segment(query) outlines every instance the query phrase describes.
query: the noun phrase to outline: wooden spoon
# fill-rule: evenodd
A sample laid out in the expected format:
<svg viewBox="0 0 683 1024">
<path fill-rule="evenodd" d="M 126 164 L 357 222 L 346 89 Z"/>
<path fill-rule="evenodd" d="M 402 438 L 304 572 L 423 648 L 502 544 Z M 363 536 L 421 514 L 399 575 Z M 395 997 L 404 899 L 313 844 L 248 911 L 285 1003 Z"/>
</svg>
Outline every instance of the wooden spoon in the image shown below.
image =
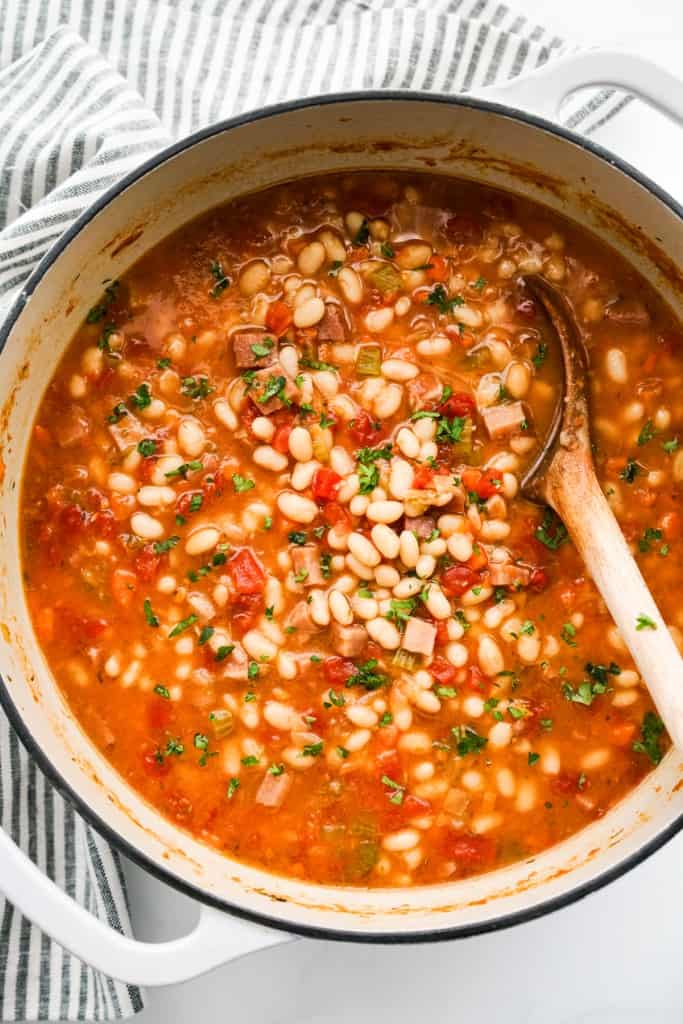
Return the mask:
<svg viewBox="0 0 683 1024">
<path fill-rule="evenodd" d="M 563 396 L 557 407 L 542 449 L 521 480 L 522 493 L 527 499 L 549 505 L 560 517 L 603 599 L 647 686 L 674 745 L 683 751 L 683 660 L 631 553 L 597 479 L 591 451 L 589 410 L 587 395 L 588 361 L 572 310 L 563 296 L 541 277 L 531 275 L 524 278 L 527 288 L 545 312 L 560 343 L 564 374 Z"/>
</svg>

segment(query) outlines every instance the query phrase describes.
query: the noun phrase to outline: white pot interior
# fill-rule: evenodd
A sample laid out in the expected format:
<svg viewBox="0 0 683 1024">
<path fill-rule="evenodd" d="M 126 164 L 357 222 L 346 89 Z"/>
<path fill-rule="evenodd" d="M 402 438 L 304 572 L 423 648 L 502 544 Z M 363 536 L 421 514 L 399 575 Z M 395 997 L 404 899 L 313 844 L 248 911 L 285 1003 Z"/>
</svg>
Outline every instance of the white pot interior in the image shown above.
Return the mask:
<svg viewBox="0 0 683 1024">
<path fill-rule="evenodd" d="M 679 217 L 662 201 L 618 169 L 581 147 L 541 128 L 495 112 L 435 100 L 368 98 L 300 107 L 217 132 L 183 150 L 139 178 L 89 220 L 48 267 L 14 323 L 0 358 L 3 410 L 0 419 L 0 449 L 6 472 L 0 491 L 0 665 L 12 705 L 33 741 L 66 783 L 111 831 L 168 875 L 209 897 L 289 925 L 375 935 L 477 927 L 509 915 L 538 912 L 542 905 L 594 885 L 674 829 L 683 811 L 682 763 L 675 751 L 618 807 L 572 839 L 536 857 L 480 877 L 445 885 L 398 890 L 367 890 L 324 887 L 281 878 L 229 860 L 183 833 L 135 795 L 80 730 L 57 690 L 33 635 L 21 586 L 17 521 L 23 456 L 39 399 L 72 335 L 105 279 L 120 276 L 143 252 L 191 218 L 232 197 L 294 177 L 344 169 L 376 167 L 436 172 L 488 182 L 529 196 L 575 219 L 621 251 L 660 291 L 680 315 L 683 307 L 675 266 L 683 266 L 683 234 Z"/>
</svg>

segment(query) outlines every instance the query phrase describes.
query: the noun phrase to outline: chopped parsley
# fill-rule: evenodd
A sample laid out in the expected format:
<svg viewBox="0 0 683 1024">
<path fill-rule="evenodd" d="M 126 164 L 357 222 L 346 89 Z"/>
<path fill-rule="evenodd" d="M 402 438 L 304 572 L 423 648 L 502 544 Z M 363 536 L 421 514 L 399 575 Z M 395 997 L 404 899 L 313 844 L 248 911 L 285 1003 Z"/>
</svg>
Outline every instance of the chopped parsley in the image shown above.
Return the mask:
<svg viewBox="0 0 683 1024">
<path fill-rule="evenodd" d="M 632 748 L 634 752 L 646 754 L 654 766 L 662 760 L 662 753 L 660 745 L 660 740 L 664 732 L 664 725 L 661 719 L 652 711 L 647 711 L 642 722 L 640 739 L 633 743 Z"/>
<path fill-rule="evenodd" d="M 250 767 L 258 765 L 260 762 L 259 758 L 254 755 L 249 755 L 241 758 L 242 765 L 246 767 Z"/>
<path fill-rule="evenodd" d="M 349 687 L 357 685 L 364 687 L 367 691 L 373 691 L 379 689 L 387 683 L 388 679 L 384 673 L 375 671 L 377 667 L 378 663 L 377 659 L 370 659 L 358 667 L 356 672 L 347 678 L 345 686 Z"/>
<path fill-rule="evenodd" d="M 317 757 L 322 753 L 324 744 L 320 741 L 312 744 L 305 744 L 302 748 L 300 756 Z"/>
<path fill-rule="evenodd" d="M 644 471 L 638 462 L 632 458 L 629 458 L 626 464 L 618 476 L 628 484 L 633 484 L 637 476 L 642 474 Z"/>
<path fill-rule="evenodd" d="M 548 506 L 545 510 L 541 524 L 535 529 L 535 538 L 551 550 L 556 550 L 564 543 L 568 540 L 568 531 L 556 513 Z"/>
<path fill-rule="evenodd" d="M 395 252 L 392 245 L 388 242 L 383 242 L 380 247 L 381 255 L 390 260 L 394 258 Z"/>
<path fill-rule="evenodd" d="M 104 294 L 100 302 L 91 308 L 86 317 L 86 323 L 90 324 L 97 323 L 105 317 L 110 306 L 115 301 L 120 285 L 120 281 L 114 280 L 105 287 Z"/>
<path fill-rule="evenodd" d="M 170 692 L 167 687 L 160 684 L 155 686 L 153 692 L 164 699 L 170 699 Z"/>
<path fill-rule="evenodd" d="M 481 752 L 489 741 L 484 737 L 479 735 L 474 727 L 466 725 L 454 726 L 451 731 L 455 742 L 457 752 L 459 756 L 463 757 L 469 754 L 476 754 Z"/>
<path fill-rule="evenodd" d="M 336 751 L 341 758 L 344 759 L 348 758 L 350 751 L 346 748 L 341 746 L 337 746 Z"/>
<path fill-rule="evenodd" d="M 427 304 L 436 306 L 442 315 L 447 315 L 453 312 L 456 307 L 463 305 L 465 301 L 462 296 L 456 294 L 453 298 L 449 298 L 446 290 L 443 285 L 439 283 L 434 286 L 427 297 Z"/>
<path fill-rule="evenodd" d="M 393 723 L 393 715 L 387 711 L 382 714 L 379 720 L 379 727 L 385 727 Z"/>
<path fill-rule="evenodd" d="M 679 446 L 679 442 L 677 437 L 662 443 L 662 447 L 667 454 L 672 454 L 678 450 Z"/>
<path fill-rule="evenodd" d="M 175 547 L 180 542 L 180 536 L 174 535 L 163 541 L 155 542 L 154 541 L 153 548 L 154 553 L 160 555 L 166 553 Z"/>
<path fill-rule="evenodd" d="M 153 612 L 150 599 L 144 599 L 143 609 L 146 622 L 151 627 L 158 628 L 160 623 L 158 618 Z"/>
<path fill-rule="evenodd" d="M 133 407 L 142 410 L 149 407 L 152 401 L 149 385 L 145 382 L 138 386 L 138 387 L 133 395 L 129 396 L 128 403 Z"/>
<path fill-rule="evenodd" d="M 267 770 L 268 773 L 276 777 L 284 774 L 285 769 L 283 763 L 272 763 Z"/>
<path fill-rule="evenodd" d="M 532 766 L 537 763 L 540 759 L 540 754 L 529 751 L 528 754 L 528 766 Z"/>
<path fill-rule="evenodd" d="M 184 395 L 195 400 L 204 399 L 216 389 L 210 385 L 207 377 L 203 376 L 197 377 L 191 376 L 182 379 L 181 390 Z"/>
<path fill-rule="evenodd" d="M 258 663 L 254 661 L 250 661 L 248 665 L 248 678 L 251 680 L 259 677 L 260 671 Z"/>
<path fill-rule="evenodd" d="M 137 446 L 137 450 L 144 458 L 148 458 L 156 454 L 157 448 L 157 441 L 151 438 L 140 440 Z"/>
<path fill-rule="evenodd" d="M 563 624 L 560 634 L 562 640 L 570 647 L 576 647 L 577 645 L 575 638 L 576 634 L 576 628 L 572 623 L 568 622 Z"/>
<path fill-rule="evenodd" d="M 332 262 L 332 263 L 328 272 L 328 276 L 333 277 L 337 277 L 339 273 L 343 266 L 343 261 L 336 260 Z"/>
<path fill-rule="evenodd" d="M 537 369 L 541 367 L 547 357 L 548 351 L 548 347 L 546 343 L 540 342 L 537 346 L 535 354 L 532 357 L 532 362 Z"/>
<path fill-rule="evenodd" d="M 661 540 L 663 535 L 660 529 L 647 527 L 643 535 L 638 541 L 638 545 L 640 552 L 645 553 L 649 552 L 652 546 L 652 542 Z"/>
<path fill-rule="evenodd" d="M 480 275 L 472 285 L 473 288 L 478 291 L 482 291 L 485 287 L 488 281 L 484 277 Z"/>
<path fill-rule="evenodd" d="M 637 440 L 637 444 L 640 446 L 644 446 L 655 436 L 657 432 L 651 419 L 648 419 L 640 430 Z"/>
<path fill-rule="evenodd" d="M 202 464 L 201 460 L 194 460 L 182 464 L 176 468 L 167 472 L 164 474 L 166 478 L 183 477 L 181 478 L 186 479 L 189 472 L 194 472 L 202 469 Z"/>
<path fill-rule="evenodd" d="M 359 490 L 360 494 L 370 494 L 379 483 L 379 470 L 376 464 L 377 460 L 389 460 L 392 456 L 392 446 L 388 444 L 382 448 L 376 449 L 365 447 L 360 449 L 355 453 L 358 461 L 358 473 L 360 486 Z"/>
<path fill-rule="evenodd" d="M 119 423 L 121 419 L 127 415 L 127 410 L 123 402 L 119 402 L 113 407 L 112 411 L 106 419 L 106 422 L 110 424 L 115 424 Z"/>
<path fill-rule="evenodd" d="M 184 632 L 197 622 L 198 616 L 194 613 L 177 623 L 169 633 L 168 636 L 169 639 L 173 638 Z"/>
<path fill-rule="evenodd" d="M 184 745 L 179 738 L 169 738 L 166 745 L 165 752 L 166 755 L 180 756 L 184 753 L 185 749 Z"/>
<path fill-rule="evenodd" d="M 405 599 L 390 599 L 390 608 L 385 617 L 390 620 L 395 622 L 401 631 L 405 627 L 405 623 L 415 609 L 416 601 L 413 597 Z"/>
<path fill-rule="evenodd" d="M 270 337 L 264 337 L 261 342 L 252 343 L 250 347 L 253 355 L 258 358 L 264 358 L 270 354 L 274 346 L 274 340 Z"/>
<path fill-rule="evenodd" d="M 211 638 L 214 635 L 215 631 L 214 627 L 206 625 L 201 629 L 198 639 L 198 645 L 202 646 L 206 644 Z"/>
<path fill-rule="evenodd" d="M 365 245 L 369 238 L 370 234 L 369 224 L 366 218 L 364 218 L 360 227 L 352 240 L 352 245 L 355 247 L 359 247 Z"/>
<path fill-rule="evenodd" d="M 386 786 L 391 792 L 388 798 L 392 804 L 400 806 L 403 802 L 405 790 L 405 786 L 386 775 L 381 775 L 381 783 Z"/>
<path fill-rule="evenodd" d="M 215 653 L 214 660 L 220 662 L 224 660 L 233 652 L 235 648 L 235 644 L 231 644 L 227 645 L 223 645 L 219 646 Z"/>
<path fill-rule="evenodd" d="M 251 479 L 236 473 L 231 476 L 234 489 L 236 493 L 241 493 L 249 490 L 255 487 L 255 482 Z"/>
<path fill-rule="evenodd" d="M 219 260 L 213 260 L 210 265 L 211 274 L 215 282 L 209 293 L 212 298 L 217 299 L 230 284 L 230 280 L 225 274 L 223 270 L 222 265 Z"/>
<path fill-rule="evenodd" d="M 647 629 L 657 630 L 657 625 L 649 616 L 642 614 L 638 614 L 636 622 L 636 630 L 641 631 Z"/>
<path fill-rule="evenodd" d="M 232 777 L 229 781 L 227 792 L 228 799 L 232 799 L 234 795 L 238 789 L 240 785 L 240 780 L 236 777 Z"/>
</svg>

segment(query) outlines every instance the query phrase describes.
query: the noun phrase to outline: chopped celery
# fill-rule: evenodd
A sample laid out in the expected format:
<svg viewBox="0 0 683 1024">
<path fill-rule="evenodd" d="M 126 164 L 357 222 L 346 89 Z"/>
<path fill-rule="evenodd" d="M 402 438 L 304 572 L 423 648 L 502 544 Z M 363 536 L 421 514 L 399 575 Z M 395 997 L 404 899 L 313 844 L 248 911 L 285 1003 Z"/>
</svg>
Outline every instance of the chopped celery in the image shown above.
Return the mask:
<svg viewBox="0 0 683 1024">
<path fill-rule="evenodd" d="M 374 377 L 379 376 L 381 364 L 381 348 L 377 345 L 365 345 L 360 348 L 356 361 L 356 372 L 357 376 Z"/>
<path fill-rule="evenodd" d="M 209 716 L 213 729 L 214 735 L 217 740 L 223 739 L 232 733 L 234 725 L 233 716 L 232 712 L 227 709 L 219 709 L 211 712 Z"/>
<path fill-rule="evenodd" d="M 312 424 L 309 428 L 313 446 L 313 454 L 314 458 L 323 463 L 327 463 L 332 445 L 332 435 L 329 428 L 323 428 L 318 424 Z"/>
<path fill-rule="evenodd" d="M 395 653 L 392 659 L 393 664 L 403 669 L 411 670 L 415 667 L 416 661 L 415 655 L 400 647 Z"/>
<path fill-rule="evenodd" d="M 392 264 L 387 263 L 379 266 L 370 271 L 367 275 L 367 279 L 371 285 L 383 293 L 387 293 L 394 292 L 402 288 L 403 282 L 401 275 Z"/>
</svg>

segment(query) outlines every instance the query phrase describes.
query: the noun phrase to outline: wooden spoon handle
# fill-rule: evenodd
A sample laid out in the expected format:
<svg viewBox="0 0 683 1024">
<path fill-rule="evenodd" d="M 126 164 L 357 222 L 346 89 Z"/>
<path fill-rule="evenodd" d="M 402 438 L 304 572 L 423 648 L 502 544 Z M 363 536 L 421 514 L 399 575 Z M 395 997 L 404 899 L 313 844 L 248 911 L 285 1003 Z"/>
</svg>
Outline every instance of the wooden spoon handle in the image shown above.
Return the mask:
<svg viewBox="0 0 683 1024">
<path fill-rule="evenodd" d="M 633 557 L 596 477 L 591 462 L 579 452 L 566 452 L 550 474 L 546 484 L 546 498 L 563 521 L 576 547 L 605 602 L 646 684 L 674 745 L 683 751 L 683 660 Z"/>
</svg>

